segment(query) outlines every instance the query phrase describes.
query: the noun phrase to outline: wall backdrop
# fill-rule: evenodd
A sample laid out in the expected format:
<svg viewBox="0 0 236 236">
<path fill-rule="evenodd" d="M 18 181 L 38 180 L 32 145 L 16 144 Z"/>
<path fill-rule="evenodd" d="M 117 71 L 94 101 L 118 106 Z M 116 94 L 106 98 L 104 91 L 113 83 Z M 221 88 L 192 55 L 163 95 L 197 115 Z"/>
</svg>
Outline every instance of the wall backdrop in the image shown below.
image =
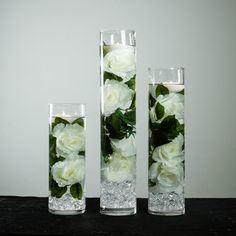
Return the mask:
<svg viewBox="0 0 236 236">
<path fill-rule="evenodd" d="M 230 0 L 180 0 L 176 1 L 166 0 L 120 0 L 103 0 L 99 1 L 85 0 L 43 0 L 39 1 L 21 0 L 0 0 L 0 195 L 39 196 L 47 196 L 48 186 L 48 103 L 59 102 L 85 102 L 87 106 L 87 197 L 99 197 L 99 169 L 100 163 L 99 154 L 100 150 L 99 121 L 99 30 L 104 29 L 134 29 L 137 33 L 138 68 L 137 75 L 137 153 L 137 197 L 147 197 L 147 127 L 147 88 L 148 78 L 147 67 L 152 66 L 164 67 L 183 66 L 186 71 L 186 197 L 236 197 L 236 91 L 236 0 Z"/>
</svg>

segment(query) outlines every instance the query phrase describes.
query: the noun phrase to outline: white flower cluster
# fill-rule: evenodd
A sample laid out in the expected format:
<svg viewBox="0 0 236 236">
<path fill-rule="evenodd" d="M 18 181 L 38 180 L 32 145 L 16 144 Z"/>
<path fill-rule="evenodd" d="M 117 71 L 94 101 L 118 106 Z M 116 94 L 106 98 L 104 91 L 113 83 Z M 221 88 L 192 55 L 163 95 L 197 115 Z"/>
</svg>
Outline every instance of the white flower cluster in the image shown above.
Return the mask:
<svg viewBox="0 0 236 236">
<path fill-rule="evenodd" d="M 157 122 L 157 121 L 160 122 L 165 118 L 170 115 L 175 115 L 175 118 L 180 122 L 178 123 L 183 124 L 184 120 L 184 97 L 182 94 L 176 93 L 170 93 L 166 95 L 160 95 L 157 97 L 155 105 L 150 109 L 150 118 L 152 123 Z M 158 121 L 157 118 L 155 110 L 157 103 L 160 103 L 163 107 L 164 105 L 164 111 L 165 111 L 164 115 L 161 120 Z"/>
<path fill-rule="evenodd" d="M 155 162 L 150 166 L 149 171 L 149 178 L 152 182 L 156 184 L 157 191 L 168 191 L 173 190 L 180 185 L 183 181 L 183 153 L 182 148 L 184 141 L 183 135 L 179 134 L 172 142 L 159 146 L 155 148 L 152 154 L 152 158 Z"/>
<path fill-rule="evenodd" d="M 180 132 L 177 137 L 168 143 L 155 147 L 151 146 L 152 154 L 151 158 L 153 160 L 149 168 L 149 179 L 154 186 L 152 186 L 152 191 L 155 192 L 175 191 L 183 184 L 184 174 L 184 166 L 183 168 L 184 154 L 183 148 L 184 142 L 184 137 Z M 176 120 L 178 121 L 180 125 L 184 125 L 184 95 L 180 93 L 175 92 L 171 92 L 167 94 L 155 97 L 154 90 L 150 87 L 150 94 L 155 100 L 154 106 L 150 108 L 149 115 L 151 123 L 155 123 L 160 124 L 166 117 L 174 115 Z M 156 111 L 156 107 L 158 103 L 164 108 L 164 113 L 162 117 L 158 119 Z M 152 130 L 149 131 L 152 133 Z"/>
<path fill-rule="evenodd" d="M 130 108 L 134 95 L 135 91 L 130 88 L 126 83 L 133 77 L 135 76 L 136 70 L 135 52 L 135 48 L 131 46 L 117 45 L 111 46 L 104 46 L 104 50 L 106 53 L 103 59 L 103 69 L 104 71 L 119 77 L 120 81 L 112 79 L 107 78 L 104 84 L 103 89 L 103 93 L 102 97 L 103 101 L 103 116 L 108 117 L 114 113 L 118 108 L 124 113 Z M 103 178 L 108 180 L 117 182 L 128 181 L 133 179 L 135 174 L 136 157 L 135 134 L 133 134 L 121 139 L 114 139 L 110 138 L 111 145 L 113 152 L 109 157 L 109 162 L 103 165 L 102 170 L 103 170 L 102 174 Z"/>
<path fill-rule="evenodd" d="M 79 151 L 85 151 L 85 131 L 83 127 L 78 124 L 67 124 L 59 123 L 53 128 L 52 134 L 56 139 L 56 148 L 57 158 L 62 157 L 66 160 L 56 162 L 51 168 L 53 179 L 57 182 L 59 187 L 62 187 L 74 184 L 83 181 L 85 174 L 85 163 L 84 156 L 79 155 Z"/>
<path fill-rule="evenodd" d="M 130 135 L 129 138 L 124 138 L 121 140 L 111 139 L 111 144 L 113 151 L 109 158 L 109 162 L 103 169 L 103 177 L 108 180 L 116 182 L 128 181 L 130 180 L 131 181 L 134 177 L 136 165 L 136 152 L 135 137 L 132 135 Z"/>
</svg>

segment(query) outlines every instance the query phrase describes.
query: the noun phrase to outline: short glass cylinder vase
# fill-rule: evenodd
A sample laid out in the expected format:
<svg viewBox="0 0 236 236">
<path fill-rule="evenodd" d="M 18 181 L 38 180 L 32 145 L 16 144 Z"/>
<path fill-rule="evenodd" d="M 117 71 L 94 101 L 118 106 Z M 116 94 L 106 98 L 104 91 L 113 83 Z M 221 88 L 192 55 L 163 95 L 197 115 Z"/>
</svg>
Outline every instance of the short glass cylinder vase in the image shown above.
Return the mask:
<svg viewBox="0 0 236 236">
<path fill-rule="evenodd" d="M 100 157 L 101 161 L 100 212 L 107 215 L 131 215 L 136 213 L 136 143 L 135 141 L 136 135 L 136 53 L 135 32 L 131 30 L 113 30 L 109 31 L 104 31 L 100 33 L 100 51 L 101 61 L 100 65 L 101 73 L 101 153 Z"/>
<path fill-rule="evenodd" d="M 49 124 L 49 188 L 48 207 L 50 213 L 62 215 L 73 215 L 85 213 L 85 150 L 86 132 L 85 109 L 85 105 L 76 103 L 60 104 L 49 104 L 50 111 Z"/>
<path fill-rule="evenodd" d="M 171 68 L 169 69 L 149 69 L 149 152 L 149 169 L 148 173 L 149 181 L 148 210 L 150 214 L 161 215 L 181 215 L 185 213 L 184 184 L 184 176 L 185 172 L 184 157 L 185 142 L 184 135 L 184 68 Z"/>
</svg>

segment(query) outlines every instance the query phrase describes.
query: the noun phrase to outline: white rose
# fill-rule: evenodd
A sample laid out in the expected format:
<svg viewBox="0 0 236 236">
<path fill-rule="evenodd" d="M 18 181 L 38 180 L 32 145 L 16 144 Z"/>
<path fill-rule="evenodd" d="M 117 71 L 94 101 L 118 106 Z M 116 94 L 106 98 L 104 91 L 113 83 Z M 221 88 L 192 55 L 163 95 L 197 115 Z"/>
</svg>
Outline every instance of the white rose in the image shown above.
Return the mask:
<svg viewBox="0 0 236 236">
<path fill-rule="evenodd" d="M 131 90 L 128 86 L 128 85 L 121 83 L 115 80 L 111 80 L 107 79 L 104 86 L 103 96 L 104 100 L 104 114 L 105 116 L 109 116 L 113 113 L 114 113 L 117 108 L 125 109 L 129 108 L 132 102 L 133 94 L 133 90 Z"/>
<path fill-rule="evenodd" d="M 82 156 L 79 159 L 69 160 L 60 161 L 54 164 L 51 169 L 53 178 L 58 184 L 59 187 L 63 187 L 68 185 L 72 185 L 79 182 L 83 181 L 83 180 L 85 176 L 85 161 Z"/>
<path fill-rule="evenodd" d="M 154 115 L 156 104 L 159 102 L 163 107 L 164 105 L 164 116 L 161 120 L 170 115 L 175 115 L 175 118 L 181 123 L 179 124 L 183 124 L 184 120 L 184 95 L 177 93 L 169 93 L 171 94 L 163 95 L 159 95 L 156 100 L 156 102 L 154 106 L 151 110 L 150 113 L 150 117 L 153 124 L 156 120 L 157 122 L 156 114 Z"/>
<path fill-rule="evenodd" d="M 66 157 L 72 154 L 78 154 L 79 151 L 84 151 L 85 149 L 85 131 L 83 127 L 77 124 L 66 124 L 66 125 L 59 123 L 61 124 L 56 125 L 53 130 L 53 136 L 57 138 L 56 143 L 56 147 L 57 157 L 61 156 Z"/>
<path fill-rule="evenodd" d="M 104 168 L 103 171 L 103 178 L 109 180 L 109 181 L 118 182 L 129 181 L 133 180 L 135 173 L 135 156 L 128 157 L 124 157 L 118 153 L 114 152 L 111 156 L 110 154 L 110 159 L 108 163 Z"/>
<path fill-rule="evenodd" d="M 181 163 L 183 160 L 183 154 L 182 147 L 184 142 L 184 138 L 182 134 L 179 134 L 172 142 L 159 146 L 155 148 L 152 154 L 152 159 L 158 162 L 164 163 L 168 165 L 175 165 Z"/>
<path fill-rule="evenodd" d="M 114 151 L 121 154 L 121 155 L 125 157 L 134 156 L 136 153 L 135 137 L 132 135 L 131 134 L 128 138 L 124 138 L 120 140 L 118 139 L 111 139 L 111 144 L 113 151 Z"/>
<path fill-rule="evenodd" d="M 124 79 L 124 82 L 128 81 L 131 78 L 135 75 L 135 52 L 134 47 L 130 46 L 125 46 L 124 45 L 117 47 L 113 47 L 111 51 L 110 51 L 105 55 L 103 60 L 104 70 L 108 72 L 112 73 Z"/>
<path fill-rule="evenodd" d="M 149 171 L 149 178 L 152 182 L 157 183 L 156 190 L 159 191 L 171 191 L 178 187 L 183 181 L 183 167 L 181 164 L 176 166 L 170 166 L 160 163 L 154 163 L 150 166 Z"/>
</svg>

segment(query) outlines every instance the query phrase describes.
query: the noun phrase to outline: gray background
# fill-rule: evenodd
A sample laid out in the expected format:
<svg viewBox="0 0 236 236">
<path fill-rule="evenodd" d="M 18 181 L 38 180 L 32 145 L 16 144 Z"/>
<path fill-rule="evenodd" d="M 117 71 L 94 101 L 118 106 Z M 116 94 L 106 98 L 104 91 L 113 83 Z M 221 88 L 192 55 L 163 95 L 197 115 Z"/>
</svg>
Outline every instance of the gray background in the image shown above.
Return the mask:
<svg viewBox="0 0 236 236">
<path fill-rule="evenodd" d="M 0 0 L 0 195 L 20 195 L 47 196 L 48 172 L 47 142 L 48 128 L 48 102 L 87 102 L 87 197 L 99 196 L 99 150 L 99 30 L 104 29 L 135 29 L 137 33 L 138 66 L 137 77 L 137 110 L 137 145 L 138 149 L 137 164 L 137 197 L 147 197 L 147 66 L 169 67 L 174 66 L 182 66 L 186 68 L 186 197 L 236 197 L 236 127 L 235 123 L 236 117 L 235 73 L 236 65 L 236 0 L 209 0 L 149 1 L 145 0 L 135 1 L 128 0 L 72 1 L 24 1 Z"/>
</svg>

